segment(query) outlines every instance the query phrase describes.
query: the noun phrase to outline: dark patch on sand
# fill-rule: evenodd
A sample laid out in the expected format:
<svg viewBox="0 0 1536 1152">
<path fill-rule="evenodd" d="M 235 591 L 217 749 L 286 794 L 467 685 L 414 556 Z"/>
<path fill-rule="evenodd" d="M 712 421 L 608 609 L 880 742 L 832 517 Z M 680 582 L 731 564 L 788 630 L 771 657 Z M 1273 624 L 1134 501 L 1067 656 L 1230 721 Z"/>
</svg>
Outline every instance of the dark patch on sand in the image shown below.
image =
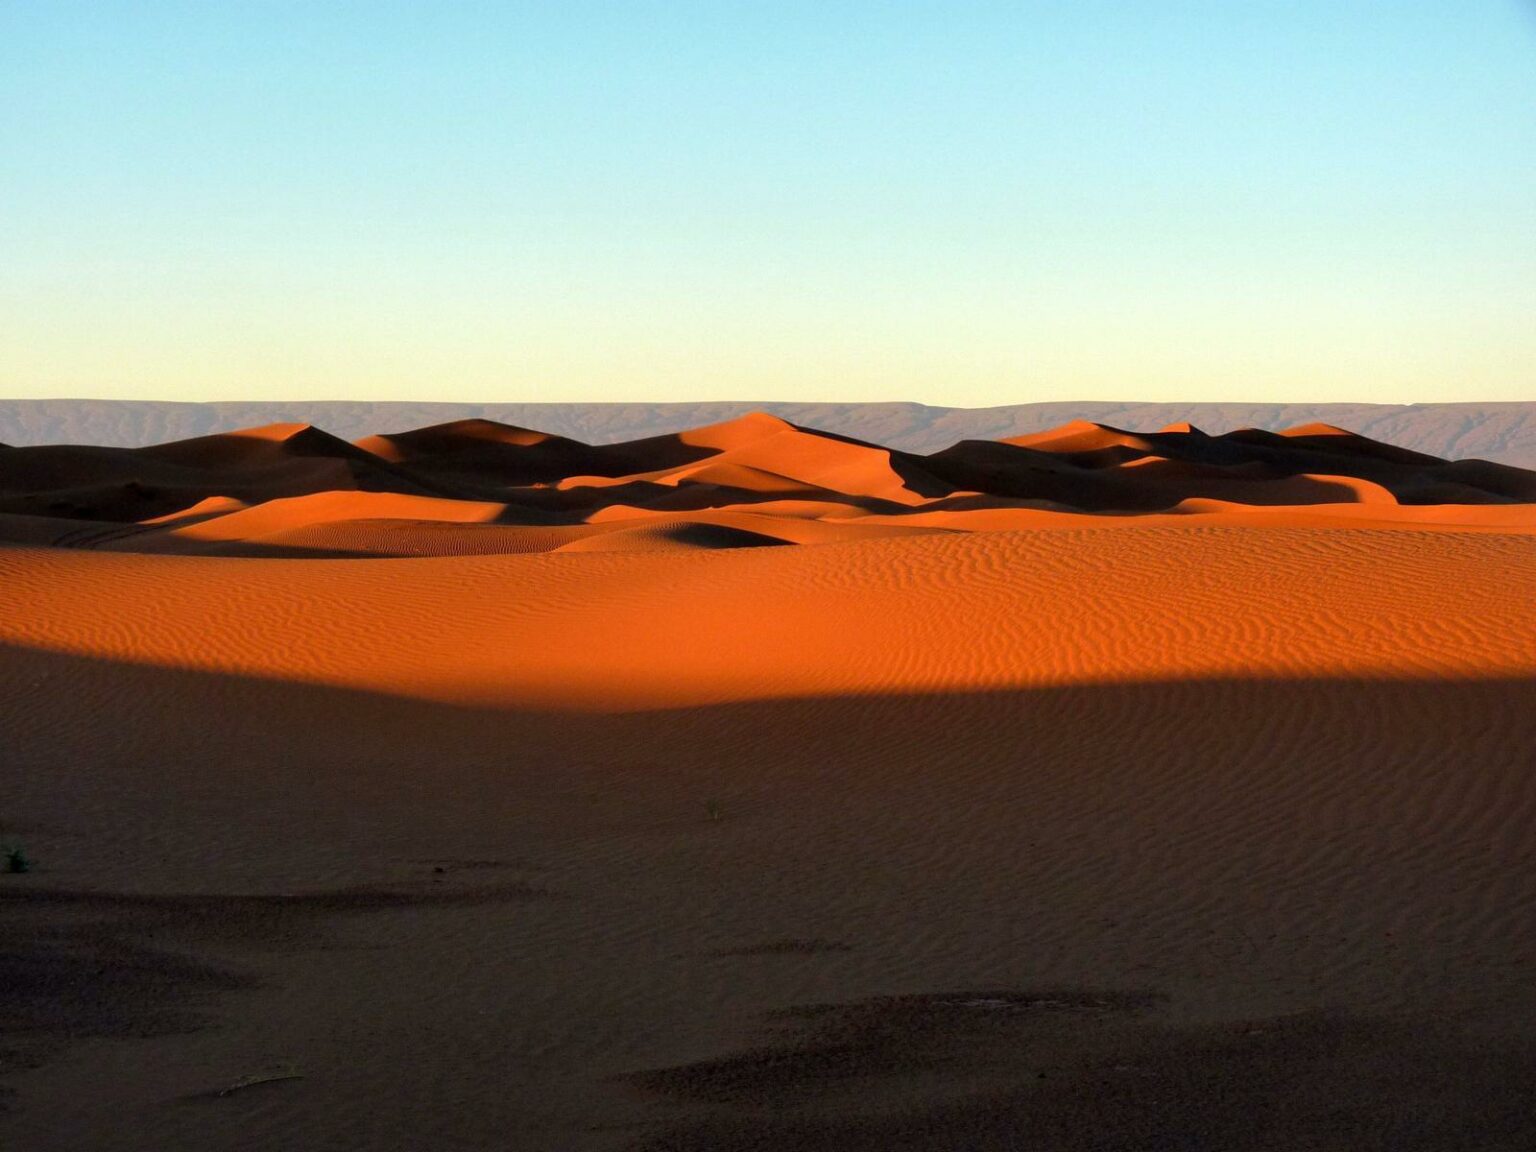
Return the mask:
<svg viewBox="0 0 1536 1152">
<path fill-rule="evenodd" d="M 770 1042 L 725 1057 L 633 1074 L 628 1081 L 649 1092 L 699 1102 L 776 1108 L 815 1096 L 836 1095 L 871 1080 L 942 1076 L 952 1071 L 970 1077 L 993 1062 L 1011 1065 L 1017 1060 L 1019 1043 L 1035 1033 L 1051 1034 L 1066 1026 L 1079 1027 L 1083 1019 L 1134 1011 L 1153 1002 L 1147 995 L 1106 996 L 1056 992 L 1027 995 L 1012 991 L 981 991 L 945 994 L 885 997 L 848 1005 L 799 1006 L 772 1014 L 777 1032 Z"/>
<path fill-rule="evenodd" d="M 460 906 L 536 899 L 550 894 L 519 882 L 483 887 L 355 888 L 281 895 L 152 895 L 41 888 L 19 883 L 0 887 L 0 1076 L 37 1066 L 64 1044 L 88 1037 L 149 1037 L 196 1030 L 208 1022 L 203 1003 L 209 995 L 257 986 L 258 978 L 235 967 L 198 959 L 193 950 L 207 943 L 260 951 L 319 944 L 327 918 L 414 908 Z M 0 1109 L 7 1093 L 0 1088 Z"/>
<path fill-rule="evenodd" d="M 138 894 L 0 886 L 0 911 L 19 906 L 33 913 L 49 908 L 64 916 L 87 917 L 94 921 L 94 930 L 118 937 L 141 936 L 150 933 L 184 934 L 202 940 L 270 947 L 309 940 L 327 917 L 423 907 L 457 907 L 547 898 L 555 894 L 519 881 L 486 886 L 457 888 L 434 884 L 405 887 L 354 887 L 325 891 L 252 895 L 194 894 L 184 895 Z"/>
<path fill-rule="evenodd" d="M 740 957 L 817 954 L 851 952 L 853 947 L 845 943 L 817 938 L 788 938 L 741 946 L 717 951 L 713 955 L 720 957 Z"/>
<path fill-rule="evenodd" d="M 1319 1013 L 1201 1027 L 1171 1026 L 1147 1011 L 1151 996 L 982 992 L 888 998 L 779 1012 L 774 1040 L 727 1056 L 631 1075 L 628 1083 L 676 1103 L 677 1113 L 634 1147 L 647 1152 L 942 1152 L 962 1148 L 976 1152 L 1119 1152 L 1126 1149 L 1190 1152 L 1325 1152 L 1482 1152 L 1536 1148 L 1536 1113 L 1529 1108 L 1528 1086 L 1536 1076 L 1536 1035 L 1478 1035 L 1431 1018 L 1369 1018 Z"/>
</svg>

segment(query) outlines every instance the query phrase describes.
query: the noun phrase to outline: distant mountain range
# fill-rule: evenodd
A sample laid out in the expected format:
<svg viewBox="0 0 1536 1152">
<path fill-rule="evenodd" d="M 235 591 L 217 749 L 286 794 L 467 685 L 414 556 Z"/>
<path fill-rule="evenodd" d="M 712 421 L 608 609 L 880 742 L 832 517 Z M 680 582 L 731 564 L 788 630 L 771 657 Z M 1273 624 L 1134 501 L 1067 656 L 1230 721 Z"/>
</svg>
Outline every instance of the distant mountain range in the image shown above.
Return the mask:
<svg viewBox="0 0 1536 1152">
<path fill-rule="evenodd" d="M 1536 467 L 1536 402 L 1454 403 L 1413 405 L 1325 404 L 1054 402 L 982 408 L 951 408 L 909 403 L 808 403 L 745 401 L 686 403 L 517 403 L 495 404 L 323 401 L 178 403 L 153 401 L 61 400 L 0 400 L 0 443 L 27 445 L 70 443 L 131 448 L 282 421 L 312 424 L 346 440 L 468 419 L 483 419 L 530 428 L 592 444 L 612 444 L 735 419 L 755 410 L 771 413 L 791 422 L 916 453 L 934 453 L 963 440 L 994 440 L 1042 431 L 1078 418 L 1134 431 L 1151 431 L 1185 420 L 1213 434 L 1247 427 L 1275 430 L 1321 421 L 1412 450 L 1448 459 L 1479 458 L 1527 468 Z"/>
</svg>

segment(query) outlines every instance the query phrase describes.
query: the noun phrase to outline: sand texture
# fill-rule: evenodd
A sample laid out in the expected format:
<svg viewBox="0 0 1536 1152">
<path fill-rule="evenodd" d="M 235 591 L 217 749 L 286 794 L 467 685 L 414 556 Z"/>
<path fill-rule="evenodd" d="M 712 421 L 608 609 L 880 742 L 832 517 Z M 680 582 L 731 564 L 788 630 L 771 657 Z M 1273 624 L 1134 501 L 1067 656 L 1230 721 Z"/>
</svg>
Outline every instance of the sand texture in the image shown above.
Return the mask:
<svg viewBox="0 0 1536 1152">
<path fill-rule="evenodd" d="M 1536 1146 L 1528 1086 L 1536 1076 L 1536 474 L 1485 462 L 1439 460 L 1325 426 L 1208 436 L 1186 426 L 1143 434 L 1087 423 L 916 455 L 758 417 L 601 447 L 479 420 L 347 442 L 305 425 L 280 425 L 145 448 L 0 447 L 0 845 L 24 845 L 32 870 L 0 876 L 0 1147 L 21 1149 L 1008 1150 L 1525 1150 Z"/>
</svg>

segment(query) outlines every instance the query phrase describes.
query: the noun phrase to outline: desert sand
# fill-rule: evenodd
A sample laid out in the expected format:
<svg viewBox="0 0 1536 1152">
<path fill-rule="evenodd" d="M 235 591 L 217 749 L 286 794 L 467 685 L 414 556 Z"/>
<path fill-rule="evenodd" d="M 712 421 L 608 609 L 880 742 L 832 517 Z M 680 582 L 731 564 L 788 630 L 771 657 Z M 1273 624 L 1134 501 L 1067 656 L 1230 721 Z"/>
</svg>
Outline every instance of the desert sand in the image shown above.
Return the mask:
<svg viewBox="0 0 1536 1152">
<path fill-rule="evenodd" d="M 305 425 L 278 425 L 146 448 L 0 447 L 0 731 L 5 732 L 0 844 L 23 844 L 34 868 L 0 878 L 0 1145 L 31 1149 L 1527 1149 L 1536 1146 L 1528 1099 L 1536 1046 L 1536 474 L 1482 461 L 1444 461 L 1320 425 L 1209 436 L 1185 425 L 1143 434 L 1080 421 L 1046 433 L 906 454 L 763 416 L 602 447 L 479 420 L 347 442 Z"/>
</svg>

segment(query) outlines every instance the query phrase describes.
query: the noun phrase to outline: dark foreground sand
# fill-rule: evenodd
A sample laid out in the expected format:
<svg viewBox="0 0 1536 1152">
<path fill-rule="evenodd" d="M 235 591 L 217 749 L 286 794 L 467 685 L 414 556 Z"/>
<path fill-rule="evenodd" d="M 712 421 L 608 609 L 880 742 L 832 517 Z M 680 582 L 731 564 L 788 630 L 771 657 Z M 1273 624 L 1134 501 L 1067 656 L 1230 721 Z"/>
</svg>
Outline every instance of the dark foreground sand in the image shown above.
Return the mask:
<svg viewBox="0 0 1536 1152">
<path fill-rule="evenodd" d="M 988 694 L 740 705 L 570 722 L 10 651 L 6 677 L 67 679 L 80 695 L 78 722 L 43 738 L 41 717 L 19 735 L 6 824 L 33 845 L 43 867 L 3 883 L 8 1144 L 27 1149 L 386 1148 L 1149 1148 L 1526 1149 L 1535 1137 L 1527 1093 L 1536 1065 L 1530 859 L 1534 693 L 1529 681 L 1445 685 L 1351 681 L 1159 684 Z M 303 1075 L 218 1096 L 251 1075 Z M 106 745 L 99 734 L 134 723 L 147 735 Z"/>
</svg>

